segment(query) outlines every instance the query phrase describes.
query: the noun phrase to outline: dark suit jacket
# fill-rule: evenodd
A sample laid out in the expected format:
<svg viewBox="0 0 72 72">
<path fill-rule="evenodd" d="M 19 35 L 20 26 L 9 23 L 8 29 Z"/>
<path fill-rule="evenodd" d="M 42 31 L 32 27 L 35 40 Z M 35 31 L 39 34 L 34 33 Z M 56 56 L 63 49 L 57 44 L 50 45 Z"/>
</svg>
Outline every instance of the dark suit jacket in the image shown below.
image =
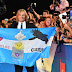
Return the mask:
<svg viewBox="0 0 72 72">
<path fill-rule="evenodd" d="M 15 65 L 15 72 L 22 72 L 23 68 L 23 66 Z M 8 28 L 17 28 L 18 23 L 17 22 L 13 22 Z M 34 24 L 30 24 L 26 22 L 26 28 L 37 28 Z M 34 72 L 34 66 L 30 67 L 28 67 L 26 66 L 27 71 L 30 72 Z"/>
<path fill-rule="evenodd" d="M 34 24 L 26 22 L 26 28 L 37 28 Z M 17 28 L 18 22 L 14 22 L 7 28 Z"/>
</svg>

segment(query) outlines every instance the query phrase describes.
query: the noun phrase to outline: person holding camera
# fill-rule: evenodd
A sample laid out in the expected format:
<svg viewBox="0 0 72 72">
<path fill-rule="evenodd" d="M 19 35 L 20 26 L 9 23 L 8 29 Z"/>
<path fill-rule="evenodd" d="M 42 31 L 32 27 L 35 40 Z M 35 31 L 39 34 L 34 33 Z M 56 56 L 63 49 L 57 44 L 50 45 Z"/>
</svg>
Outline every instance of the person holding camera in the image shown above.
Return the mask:
<svg viewBox="0 0 72 72">
<path fill-rule="evenodd" d="M 68 43 L 72 43 L 72 29 L 66 24 L 64 24 L 64 29 L 62 34 L 61 35 L 60 40 L 63 40 L 63 42 Z"/>
<path fill-rule="evenodd" d="M 63 0 L 57 1 L 53 0 L 53 4 L 50 5 L 50 9 L 53 10 L 55 9 L 55 11 L 59 11 L 59 12 L 63 10 L 64 8 L 69 7 L 69 2 L 67 0 Z"/>
<path fill-rule="evenodd" d="M 6 18 L 3 20 L 2 20 L 1 24 L 2 24 L 6 27 L 4 28 L 8 28 L 8 26 L 9 26 L 14 22 L 16 22 L 16 16 L 14 16 L 11 18 L 10 19 Z"/>
<path fill-rule="evenodd" d="M 58 11 L 54 11 L 53 14 L 53 26 L 56 27 L 56 22 L 59 18 L 59 16 L 57 16 L 61 13 Z"/>
<path fill-rule="evenodd" d="M 52 18 L 52 14 L 51 13 L 50 15 L 48 10 L 43 10 L 42 16 L 41 16 L 34 10 L 32 6 L 30 6 L 30 8 L 29 6 L 27 10 L 31 13 L 36 14 L 34 15 L 38 18 L 36 19 L 39 19 L 43 17 L 44 19 L 48 16 L 51 16 Z"/>
<path fill-rule="evenodd" d="M 59 34 L 59 37 L 60 35 L 59 40 L 64 42 L 71 43 L 72 41 L 72 30 L 69 26 L 67 22 L 67 15 L 62 15 L 62 17 L 61 21 L 57 22 L 57 27 L 59 30 L 59 32 L 58 31 L 57 29 L 57 35 L 59 33 Z"/>
</svg>

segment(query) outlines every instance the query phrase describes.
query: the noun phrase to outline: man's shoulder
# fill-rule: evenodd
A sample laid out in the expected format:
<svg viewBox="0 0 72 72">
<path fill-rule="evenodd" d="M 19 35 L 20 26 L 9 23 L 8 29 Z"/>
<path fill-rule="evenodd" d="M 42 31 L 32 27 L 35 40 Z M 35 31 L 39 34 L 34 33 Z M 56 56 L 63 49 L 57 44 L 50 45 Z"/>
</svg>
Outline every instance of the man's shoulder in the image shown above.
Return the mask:
<svg viewBox="0 0 72 72">
<path fill-rule="evenodd" d="M 14 21 L 14 23 L 13 21 L 11 25 L 9 25 L 9 28 L 17 28 L 17 26 L 18 22 Z"/>
<path fill-rule="evenodd" d="M 38 28 L 33 24 L 35 23 L 30 23 L 26 22 L 26 28 Z"/>
</svg>

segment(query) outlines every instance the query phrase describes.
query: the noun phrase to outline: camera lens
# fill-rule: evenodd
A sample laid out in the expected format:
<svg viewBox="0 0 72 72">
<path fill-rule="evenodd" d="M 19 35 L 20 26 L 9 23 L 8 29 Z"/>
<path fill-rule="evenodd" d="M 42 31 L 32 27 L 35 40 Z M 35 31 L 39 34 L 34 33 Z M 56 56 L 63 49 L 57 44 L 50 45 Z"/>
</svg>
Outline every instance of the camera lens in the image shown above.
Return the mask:
<svg viewBox="0 0 72 72">
<path fill-rule="evenodd" d="M 66 15 L 62 15 L 62 19 L 66 19 Z"/>
</svg>

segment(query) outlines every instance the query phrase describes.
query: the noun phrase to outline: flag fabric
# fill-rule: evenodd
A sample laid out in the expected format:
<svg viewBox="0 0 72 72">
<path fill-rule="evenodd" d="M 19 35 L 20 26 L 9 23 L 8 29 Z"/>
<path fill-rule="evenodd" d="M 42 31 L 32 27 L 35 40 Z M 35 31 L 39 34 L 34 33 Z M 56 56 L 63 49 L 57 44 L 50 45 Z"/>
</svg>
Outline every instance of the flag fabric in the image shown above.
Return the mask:
<svg viewBox="0 0 72 72">
<path fill-rule="evenodd" d="M 0 72 L 15 72 L 15 65 L 14 64 L 4 63 L 0 63 Z M 39 72 L 37 70 L 36 63 L 34 66 L 34 72 Z M 21 72 L 27 72 L 26 68 L 25 67 L 24 65 L 23 67 L 23 71 Z"/>
<path fill-rule="evenodd" d="M 38 60 L 40 58 L 49 58 L 49 54 L 50 48 L 53 38 L 55 34 L 55 28 L 57 27 L 51 27 L 47 28 L 36 28 L 24 29 L 20 30 L 22 29 L 3 28 L 0 28 L 0 62 L 6 63 L 15 64 L 23 66 L 29 66 L 29 67 L 34 65 L 37 59 Z"/>
<path fill-rule="evenodd" d="M 40 58 L 40 59 L 36 61 L 37 71 L 40 72 L 51 72 L 52 68 L 52 66 L 55 54 L 57 48 L 57 44 L 54 42 L 52 42 L 51 47 L 49 53 L 49 58 Z"/>
</svg>

